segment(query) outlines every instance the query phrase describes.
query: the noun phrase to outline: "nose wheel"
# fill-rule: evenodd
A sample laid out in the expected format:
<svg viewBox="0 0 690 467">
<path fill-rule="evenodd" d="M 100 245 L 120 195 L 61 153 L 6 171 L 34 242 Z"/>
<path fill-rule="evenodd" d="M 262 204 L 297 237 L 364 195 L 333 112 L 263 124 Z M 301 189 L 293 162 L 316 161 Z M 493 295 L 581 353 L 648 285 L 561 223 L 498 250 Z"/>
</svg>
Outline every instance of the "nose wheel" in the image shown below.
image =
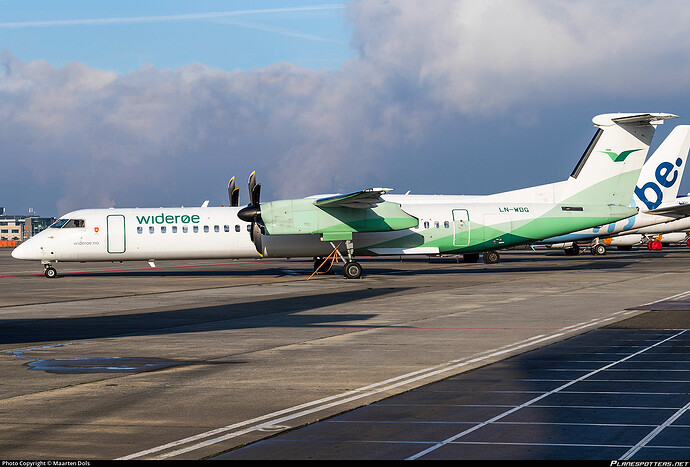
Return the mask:
<svg viewBox="0 0 690 467">
<path fill-rule="evenodd" d="M 46 278 L 54 278 L 57 276 L 57 272 L 55 268 L 54 268 L 49 264 L 45 264 L 44 267 L 44 274 Z"/>
</svg>

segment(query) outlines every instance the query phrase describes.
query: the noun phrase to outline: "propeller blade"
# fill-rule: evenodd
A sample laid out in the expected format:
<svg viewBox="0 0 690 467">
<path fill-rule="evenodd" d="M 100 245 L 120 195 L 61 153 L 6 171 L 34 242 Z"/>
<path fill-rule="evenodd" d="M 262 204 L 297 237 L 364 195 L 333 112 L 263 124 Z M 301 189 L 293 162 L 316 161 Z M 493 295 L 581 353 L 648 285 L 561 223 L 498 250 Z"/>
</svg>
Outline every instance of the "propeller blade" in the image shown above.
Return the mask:
<svg viewBox="0 0 690 467">
<path fill-rule="evenodd" d="M 259 209 L 260 203 L 260 196 L 261 184 L 256 184 L 253 189 L 252 193 L 251 194 L 251 203 L 255 208 Z"/>
<path fill-rule="evenodd" d="M 249 177 L 248 184 L 250 203 L 245 207 L 238 211 L 237 216 L 243 221 L 251 223 L 250 234 L 250 238 L 259 253 L 261 254 L 262 243 L 261 239 L 263 232 L 263 222 L 261 218 L 260 201 L 260 196 L 261 184 L 256 184 L 256 175 L 254 170 Z"/>
<path fill-rule="evenodd" d="M 256 184 L 256 178 L 255 171 L 254 171 L 249 175 L 248 185 L 250 200 L 250 204 L 252 204 L 253 199 L 253 195 Z"/>
<path fill-rule="evenodd" d="M 235 177 L 233 176 L 230 180 L 228 184 L 228 194 L 230 202 L 230 206 L 236 207 L 239 206 L 239 189 L 235 185 Z"/>
</svg>

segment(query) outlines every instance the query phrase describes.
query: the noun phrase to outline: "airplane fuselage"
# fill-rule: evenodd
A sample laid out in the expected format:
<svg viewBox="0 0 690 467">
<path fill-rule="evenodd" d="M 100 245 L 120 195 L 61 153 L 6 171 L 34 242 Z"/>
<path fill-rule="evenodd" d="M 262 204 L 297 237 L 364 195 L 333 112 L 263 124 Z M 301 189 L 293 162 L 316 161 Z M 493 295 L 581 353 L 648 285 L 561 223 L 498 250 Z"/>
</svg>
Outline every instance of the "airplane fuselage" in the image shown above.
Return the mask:
<svg viewBox="0 0 690 467">
<path fill-rule="evenodd" d="M 320 235 L 263 235 L 260 255 L 249 235 L 250 224 L 237 218 L 238 207 L 199 207 L 188 208 L 84 209 L 65 214 L 59 221 L 15 249 L 12 254 L 16 259 L 39 260 L 45 263 L 61 262 L 167 260 L 278 257 L 284 258 L 325 256 L 340 244 L 339 251 L 346 252 L 345 245 L 340 242 L 323 241 Z M 390 195 L 386 199 L 400 204 L 403 210 L 418 219 L 418 225 L 412 228 L 385 232 L 354 233 L 352 239 L 355 255 L 456 254 L 500 249 L 583 228 L 591 225 L 611 222 L 633 214 L 632 209 L 619 206 L 570 206 L 548 203 L 481 202 L 481 196 Z"/>
</svg>

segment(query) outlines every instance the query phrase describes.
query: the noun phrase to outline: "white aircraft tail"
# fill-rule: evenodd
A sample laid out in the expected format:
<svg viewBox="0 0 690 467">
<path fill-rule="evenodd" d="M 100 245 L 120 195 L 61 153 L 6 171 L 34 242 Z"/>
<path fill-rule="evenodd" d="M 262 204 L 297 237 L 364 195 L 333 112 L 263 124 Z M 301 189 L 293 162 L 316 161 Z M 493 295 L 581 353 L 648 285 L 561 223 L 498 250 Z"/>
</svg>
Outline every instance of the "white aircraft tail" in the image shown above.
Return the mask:
<svg viewBox="0 0 690 467">
<path fill-rule="evenodd" d="M 648 152 L 657 125 L 663 123 L 663 120 L 678 117 L 670 114 L 649 113 L 635 114 L 618 114 L 604 114 L 594 117 L 593 122 L 598 129 L 594 137 L 570 177 L 559 190 L 558 201 L 562 203 L 585 204 L 611 204 L 628 206 L 631 202 L 632 195 Z"/>
<path fill-rule="evenodd" d="M 634 191 L 633 204 L 643 210 L 651 211 L 659 207 L 662 203 L 675 202 L 690 148 L 690 125 L 679 125 L 673 129 L 667 137 L 645 163 L 643 167 L 636 187 Z"/>
</svg>

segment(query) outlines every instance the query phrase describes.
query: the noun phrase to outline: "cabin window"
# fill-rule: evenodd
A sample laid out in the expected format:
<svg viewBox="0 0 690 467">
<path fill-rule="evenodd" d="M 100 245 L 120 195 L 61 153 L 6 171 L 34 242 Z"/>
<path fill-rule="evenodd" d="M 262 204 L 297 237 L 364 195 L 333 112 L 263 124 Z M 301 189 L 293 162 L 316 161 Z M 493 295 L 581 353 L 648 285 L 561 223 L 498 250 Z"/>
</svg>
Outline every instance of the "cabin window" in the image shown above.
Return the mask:
<svg viewBox="0 0 690 467">
<path fill-rule="evenodd" d="M 449 228 L 449 221 L 444 221 L 444 228 Z"/>
<path fill-rule="evenodd" d="M 230 227 L 229 225 L 225 225 L 224 228 L 224 232 L 228 232 L 230 231 Z"/>
<path fill-rule="evenodd" d="M 247 231 L 250 232 L 251 232 L 252 226 L 251 228 L 251 224 L 247 224 Z"/>
<path fill-rule="evenodd" d="M 183 226 L 182 229 L 183 233 L 188 233 L 188 226 Z"/>
<path fill-rule="evenodd" d="M 221 230 L 220 229 L 218 225 L 215 225 L 214 228 L 214 232 L 217 233 Z"/>
<path fill-rule="evenodd" d="M 430 224 L 429 225 L 429 221 L 425 221 L 424 224 L 424 228 L 427 229 L 428 229 Z"/>
<path fill-rule="evenodd" d="M 235 230 L 236 232 L 240 232 L 241 228 L 240 229 L 240 225 L 235 225 Z"/>
<path fill-rule="evenodd" d="M 155 229 L 153 226 L 150 226 L 149 229 L 149 233 L 152 234 L 154 233 Z"/>
<path fill-rule="evenodd" d="M 204 230 L 205 233 L 208 233 L 209 231 L 209 226 L 205 225 L 203 230 Z"/>
<path fill-rule="evenodd" d="M 137 228 L 137 232 L 138 234 L 142 234 L 143 232 L 143 228 L 142 226 L 138 226 Z"/>
<path fill-rule="evenodd" d="M 178 229 L 178 227 L 176 226 L 172 226 L 172 233 L 177 233 Z"/>
<path fill-rule="evenodd" d="M 437 221 L 434 222 L 434 227 L 438 229 L 439 227 L 439 222 Z"/>
<path fill-rule="evenodd" d="M 194 233 L 198 233 L 199 231 L 199 230 L 198 226 L 194 225 L 196 226 L 193 226 L 193 231 Z"/>
<path fill-rule="evenodd" d="M 166 226 L 161 226 L 161 233 L 166 233 L 167 230 Z"/>
</svg>

